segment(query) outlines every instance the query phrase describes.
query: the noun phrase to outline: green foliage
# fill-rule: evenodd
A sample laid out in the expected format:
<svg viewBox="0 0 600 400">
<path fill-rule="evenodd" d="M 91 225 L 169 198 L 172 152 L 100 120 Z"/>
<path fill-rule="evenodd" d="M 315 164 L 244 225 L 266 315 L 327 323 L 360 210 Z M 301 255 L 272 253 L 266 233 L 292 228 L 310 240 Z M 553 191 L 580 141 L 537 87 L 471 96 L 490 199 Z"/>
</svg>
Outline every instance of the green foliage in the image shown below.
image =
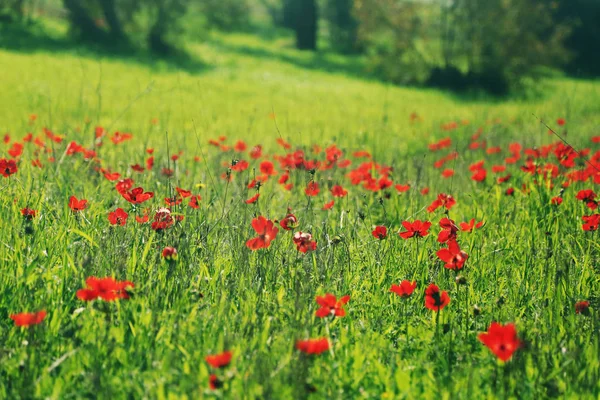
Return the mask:
<svg viewBox="0 0 600 400">
<path fill-rule="evenodd" d="M 427 20 L 422 16 L 427 6 L 418 3 L 393 0 L 355 0 L 355 13 L 360 22 L 358 34 L 368 56 L 368 67 L 374 74 L 392 82 L 404 84 L 424 83 L 429 76 L 430 68 L 420 46 L 420 42 L 428 41 L 426 36 L 428 31 Z"/>
<path fill-rule="evenodd" d="M 425 83 L 460 90 L 472 88 L 482 88 L 496 94 L 522 90 L 525 82 L 536 81 L 548 67 L 559 67 L 566 61 L 568 54 L 562 45 L 568 34 L 567 27 L 554 22 L 550 4 L 536 0 L 494 0 L 486 1 L 472 0 L 425 2 L 418 2 L 399 0 L 356 0 L 355 5 L 360 22 L 360 30 L 373 69 L 383 78 L 399 83 Z"/>
<path fill-rule="evenodd" d="M 239 31 L 244 30 L 249 27 L 251 12 L 250 5 L 248 0 L 204 0 L 197 2 L 193 2 L 189 7 L 189 15 L 190 23 L 200 23 L 206 26 L 206 28 L 213 28 L 225 31 Z"/>
<path fill-rule="evenodd" d="M 573 55 L 568 65 L 568 71 L 579 75 L 600 76 L 600 53 L 598 50 L 598 43 L 600 43 L 600 24 L 597 23 L 600 19 L 600 2 L 593 0 L 563 0 L 553 3 L 555 20 L 567 25 L 571 28 L 571 32 L 564 44 Z"/>
<path fill-rule="evenodd" d="M 358 40 L 358 22 L 354 14 L 354 0 L 327 0 L 324 9 L 324 16 L 328 23 L 330 41 L 334 49 L 343 53 L 358 53 L 361 49 Z"/>
</svg>

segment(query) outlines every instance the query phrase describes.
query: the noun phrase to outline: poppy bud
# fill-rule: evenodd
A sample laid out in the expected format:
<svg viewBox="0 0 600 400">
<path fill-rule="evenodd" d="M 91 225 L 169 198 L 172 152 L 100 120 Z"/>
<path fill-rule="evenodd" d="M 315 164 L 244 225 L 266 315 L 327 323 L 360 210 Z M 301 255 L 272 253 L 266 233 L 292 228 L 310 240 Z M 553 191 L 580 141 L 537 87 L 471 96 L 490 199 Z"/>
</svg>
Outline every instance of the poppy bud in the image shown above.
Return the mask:
<svg viewBox="0 0 600 400">
<path fill-rule="evenodd" d="M 455 279 L 457 285 L 463 285 L 467 283 L 467 278 L 461 275 L 457 275 Z"/>
<path fill-rule="evenodd" d="M 162 257 L 166 260 L 170 262 L 173 262 L 177 260 L 178 256 L 177 250 L 175 248 L 171 247 L 165 247 L 162 252 Z"/>
<path fill-rule="evenodd" d="M 473 315 L 476 317 L 480 315 L 482 311 L 480 307 L 476 304 L 473 307 Z"/>
<path fill-rule="evenodd" d="M 590 315 L 589 306 L 589 302 L 587 301 L 580 301 L 575 304 L 575 310 L 576 314 L 580 314 L 588 316 Z"/>
</svg>

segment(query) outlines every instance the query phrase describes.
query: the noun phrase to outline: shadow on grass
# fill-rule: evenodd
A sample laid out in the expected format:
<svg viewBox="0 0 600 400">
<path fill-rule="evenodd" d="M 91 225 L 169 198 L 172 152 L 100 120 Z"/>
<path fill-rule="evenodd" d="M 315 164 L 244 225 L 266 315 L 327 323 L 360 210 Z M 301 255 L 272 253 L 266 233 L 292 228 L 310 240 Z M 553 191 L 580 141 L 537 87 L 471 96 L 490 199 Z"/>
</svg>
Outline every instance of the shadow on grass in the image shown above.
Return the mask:
<svg viewBox="0 0 600 400">
<path fill-rule="evenodd" d="M 275 46 L 272 50 L 264 47 L 237 44 L 217 38 L 213 38 L 211 42 L 216 47 L 226 52 L 269 61 L 276 61 L 289 64 L 300 68 L 334 74 L 340 74 L 364 80 L 378 80 L 375 76 L 371 75 L 365 71 L 364 65 L 358 57 L 339 56 L 332 53 L 319 51 L 313 52 L 308 51 L 304 52 L 297 51 L 293 52 Z"/>
<path fill-rule="evenodd" d="M 0 24 L 0 49 L 21 53 L 28 53 L 45 52 L 69 54 L 96 60 L 105 59 L 119 61 L 134 64 L 152 69 L 182 70 L 187 72 L 196 74 L 209 71 L 210 67 L 199 59 L 181 50 L 175 50 L 168 56 L 159 55 L 138 49 L 128 44 L 109 44 L 103 45 L 79 42 L 69 38 L 50 35 L 37 25 L 26 26 L 18 24 Z"/>
</svg>

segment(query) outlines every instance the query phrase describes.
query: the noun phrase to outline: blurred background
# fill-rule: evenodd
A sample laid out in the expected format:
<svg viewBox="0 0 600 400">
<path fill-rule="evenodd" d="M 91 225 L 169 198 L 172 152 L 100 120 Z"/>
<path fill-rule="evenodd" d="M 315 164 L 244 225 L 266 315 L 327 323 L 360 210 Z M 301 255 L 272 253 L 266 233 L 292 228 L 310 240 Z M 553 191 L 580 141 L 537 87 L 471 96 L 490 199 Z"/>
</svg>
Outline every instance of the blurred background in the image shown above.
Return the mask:
<svg viewBox="0 0 600 400">
<path fill-rule="evenodd" d="M 57 50 L 74 46 L 105 54 L 150 56 L 187 65 L 202 65 L 203 53 L 193 50 L 193 44 L 214 39 L 215 33 L 229 32 L 255 36 L 268 41 L 273 52 L 292 47 L 310 52 L 345 55 L 344 69 L 362 77 L 403 85 L 435 87 L 458 91 L 482 91 L 499 96 L 521 91 L 543 77 L 566 74 L 583 78 L 598 77 L 600 69 L 600 0 L 0 0 L 0 47 L 19 50 L 40 48 Z M 321 64 L 313 57 L 310 68 L 335 70 L 337 63 Z M 258 51 L 249 46 L 246 51 Z"/>
</svg>

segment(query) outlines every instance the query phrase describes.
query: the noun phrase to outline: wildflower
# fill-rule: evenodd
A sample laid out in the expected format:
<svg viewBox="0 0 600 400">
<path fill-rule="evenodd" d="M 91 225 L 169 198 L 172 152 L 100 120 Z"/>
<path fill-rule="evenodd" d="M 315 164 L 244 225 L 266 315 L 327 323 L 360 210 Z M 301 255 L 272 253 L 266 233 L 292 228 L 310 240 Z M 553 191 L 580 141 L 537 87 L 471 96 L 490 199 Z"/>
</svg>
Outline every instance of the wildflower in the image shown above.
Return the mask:
<svg viewBox="0 0 600 400">
<path fill-rule="evenodd" d="M 348 191 L 343 188 L 343 187 L 339 185 L 336 185 L 331 188 L 331 192 L 334 197 L 345 197 L 348 193 Z"/>
<path fill-rule="evenodd" d="M 34 325 L 40 324 L 45 318 L 47 314 L 46 311 L 38 311 L 40 312 L 29 313 L 25 312 L 16 314 L 11 314 L 10 317 L 14 322 L 15 326 L 22 327 L 28 327 Z"/>
<path fill-rule="evenodd" d="M 134 283 L 127 281 L 118 281 L 111 277 L 103 278 L 98 278 L 91 276 L 86 281 L 86 288 L 77 291 L 76 295 L 80 300 L 87 301 L 91 301 L 97 299 L 101 299 L 105 301 L 113 301 L 119 299 L 128 299 L 129 295 L 126 288 L 134 288 Z"/>
<path fill-rule="evenodd" d="M 306 253 L 308 251 L 314 251 L 316 248 L 317 242 L 312 240 L 312 235 L 309 233 L 304 233 L 299 231 L 294 234 L 293 239 L 294 244 L 297 246 L 297 250 L 302 253 Z"/>
<path fill-rule="evenodd" d="M 484 221 L 477 222 L 475 225 L 475 219 L 471 219 L 468 223 L 466 222 L 462 222 L 460 223 L 460 227 L 461 231 L 471 233 L 475 227 L 476 228 L 478 229 L 480 228 L 484 225 Z"/>
<path fill-rule="evenodd" d="M 162 252 L 162 257 L 166 260 L 170 262 L 172 261 L 176 261 L 178 257 L 178 253 L 176 248 L 171 247 L 165 247 Z"/>
<path fill-rule="evenodd" d="M 8 160 L 3 158 L 0 158 L 0 174 L 5 177 L 9 177 L 11 175 L 16 173 L 18 168 L 17 167 L 16 161 L 11 159 Z"/>
<path fill-rule="evenodd" d="M 447 292 L 445 291 L 440 292 L 439 287 L 432 283 L 426 288 L 425 293 L 425 307 L 436 312 L 441 310 L 450 303 L 450 298 Z"/>
<path fill-rule="evenodd" d="M 307 354 L 320 354 L 328 350 L 330 346 L 327 338 L 319 338 L 321 339 L 316 339 L 298 340 L 296 343 L 296 348 L 300 351 Z"/>
<path fill-rule="evenodd" d="M 201 196 L 199 195 L 192 195 L 188 204 L 191 208 L 195 209 L 199 208 L 199 201 L 201 200 Z"/>
<path fill-rule="evenodd" d="M 380 240 L 387 238 L 387 228 L 384 226 L 376 226 L 372 232 L 373 237 Z"/>
<path fill-rule="evenodd" d="M 444 266 L 445 268 L 453 270 L 459 270 L 463 268 L 464 264 L 468 258 L 468 254 L 462 250 L 460 248 L 458 244 L 455 240 L 449 240 L 448 243 L 448 248 L 442 248 L 436 253 L 439 259 L 446 263 Z"/>
<path fill-rule="evenodd" d="M 231 361 L 232 355 L 232 351 L 225 351 L 219 354 L 213 355 L 209 355 L 205 357 L 205 361 L 214 368 L 223 368 L 229 365 Z"/>
<path fill-rule="evenodd" d="M 456 225 L 454 221 L 446 217 L 445 217 L 440 220 L 439 224 L 442 229 L 439 234 L 437 239 L 439 243 L 445 243 L 452 240 L 456 240 L 456 236 L 458 231 L 458 227 Z"/>
<path fill-rule="evenodd" d="M 597 202 L 595 201 L 596 195 L 594 191 L 589 189 L 587 190 L 583 190 L 579 191 L 576 197 L 579 200 L 585 202 L 587 207 L 593 210 L 597 208 L 598 206 Z"/>
<path fill-rule="evenodd" d="M 598 228 L 599 223 L 600 225 L 600 214 L 593 214 L 595 215 L 586 216 L 582 216 L 582 220 L 584 221 L 582 227 L 584 231 L 596 231 Z"/>
<path fill-rule="evenodd" d="M 257 217 L 259 218 L 254 218 L 251 223 L 252 227 L 259 236 L 256 238 L 250 239 L 246 242 L 246 246 L 252 250 L 257 250 L 263 248 L 268 248 L 271 242 L 276 236 L 278 232 L 278 228 L 274 226 L 273 222 L 269 220 L 262 216 Z"/>
<path fill-rule="evenodd" d="M 298 226 L 298 222 L 297 217 L 293 214 L 288 214 L 279 223 L 281 227 L 285 230 L 291 230 L 297 227 Z"/>
<path fill-rule="evenodd" d="M 85 199 L 78 200 L 75 196 L 71 196 L 69 199 L 69 208 L 74 212 L 78 212 L 87 208 L 87 200 Z"/>
<path fill-rule="evenodd" d="M 350 296 L 348 295 L 341 297 L 338 301 L 335 295 L 329 293 L 324 296 L 317 296 L 316 301 L 321 307 L 316 311 L 315 316 L 322 318 L 329 316 L 342 317 L 346 315 L 346 313 L 343 307 L 350 300 Z"/>
<path fill-rule="evenodd" d="M 416 281 L 411 282 L 407 280 L 403 280 L 399 285 L 393 284 L 390 288 L 390 292 L 392 292 L 403 298 L 407 298 L 411 296 L 413 293 L 417 285 Z"/>
<path fill-rule="evenodd" d="M 579 301 L 575 303 L 575 310 L 576 314 L 580 314 L 587 315 L 589 314 L 589 302 L 587 301 Z"/>
<path fill-rule="evenodd" d="M 26 220 L 30 221 L 37 216 L 38 211 L 36 210 L 31 209 L 27 207 L 20 210 L 21 213 Z"/>
<path fill-rule="evenodd" d="M 492 322 L 487 332 L 478 335 L 479 340 L 486 346 L 501 360 L 505 362 L 509 360 L 515 351 L 520 347 L 521 343 L 517 336 L 517 332 L 513 323 L 504 325 L 494 322 Z"/>
<path fill-rule="evenodd" d="M 108 215 L 108 219 L 111 225 L 116 225 L 123 226 L 125 225 L 127 221 L 128 215 L 122 208 L 117 208 L 114 212 L 110 212 Z"/>
<path fill-rule="evenodd" d="M 141 187 L 137 187 L 130 191 L 126 191 L 120 192 L 124 199 L 132 204 L 140 204 L 154 197 L 154 192 L 144 192 L 144 189 Z"/>
<path fill-rule="evenodd" d="M 318 194 L 320 191 L 318 183 L 317 183 L 313 181 L 309 182 L 305 190 L 305 194 L 308 196 L 312 197 L 318 195 Z"/>
<path fill-rule="evenodd" d="M 411 223 L 405 220 L 402 224 L 406 231 L 404 232 L 400 232 L 399 235 L 404 239 L 408 239 L 413 237 L 417 237 L 417 238 L 426 236 L 429 234 L 428 230 L 431 226 L 431 222 L 425 221 L 416 220 Z"/>
<path fill-rule="evenodd" d="M 333 199 L 331 202 L 325 203 L 323 207 L 322 206 L 322 210 L 330 210 L 332 207 L 333 209 L 333 207 L 335 203 Z"/>
<path fill-rule="evenodd" d="M 558 206 L 558 205 L 562 204 L 563 200 L 563 198 L 559 196 L 558 196 L 551 198 L 551 204 L 554 205 Z"/>
<path fill-rule="evenodd" d="M 209 386 L 211 390 L 215 390 L 219 389 L 223 386 L 223 382 L 218 378 L 216 374 L 211 374 L 209 378 Z"/>
<path fill-rule="evenodd" d="M 245 201 L 246 204 L 252 204 L 257 202 L 260 195 L 260 193 L 256 193 L 255 195 L 250 198 L 246 200 Z"/>
<path fill-rule="evenodd" d="M 456 203 L 455 199 L 450 195 L 449 195 L 442 193 L 438 195 L 438 196 L 430 205 L 427 209 L 428 212 L 434 212 L 437 208 L 441 207 L 445 207 L 449 211 Z"/>
</svg>

